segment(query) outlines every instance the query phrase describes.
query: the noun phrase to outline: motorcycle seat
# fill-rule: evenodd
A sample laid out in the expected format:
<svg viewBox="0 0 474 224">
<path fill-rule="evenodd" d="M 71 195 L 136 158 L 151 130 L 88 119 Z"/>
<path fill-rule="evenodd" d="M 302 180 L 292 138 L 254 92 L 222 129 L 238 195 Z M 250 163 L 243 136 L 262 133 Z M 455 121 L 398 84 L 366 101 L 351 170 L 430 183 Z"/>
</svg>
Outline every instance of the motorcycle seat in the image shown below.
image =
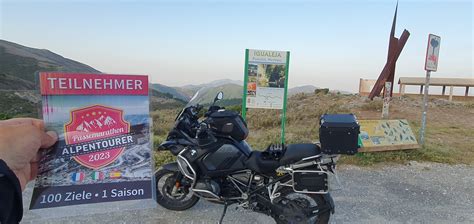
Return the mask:
<svg viewBox="0 0 474 224">
<path fill-rule="evenodd" d="M 286 146 L 285 151 L 283 155 L 279 160 L 273 159 L 269 159 L 265 156 L 265 152 L 256 151 L 252 151 L 248 159 L 244 162 L 246 167 L 251 170 L 260 173 L 269 173 L 274 172 L 280 166 L 294 163 L 299 161 L 304 158 L 313 156 L 317 155 L 321 153 L 320 149 L 317 145 L 313 144 L 290 144 Z"/>
<path fill-rule="evenodd" d="M 280 165 L 285 165 L 297 162 L 303 159 L 304 158 L 313 156 L 317 155 L 321 153 L 320 148 L 315 144 L 288 144 L 290 145 L 286 145 L 286 149 L 284 154 L 280 159 Z"/>
<path fill-rule="evenodd" d="M 244 163 L 247 168 L 258 173 L 270 173 L 275 172 L 275 171 L 280 165 L 278 161 L 277 160 L 269 159 L 265 159 L 265 156 L 262 156 L 262 152 L 258 151 L 252 151 L 249 157 Z"/>
</svg>

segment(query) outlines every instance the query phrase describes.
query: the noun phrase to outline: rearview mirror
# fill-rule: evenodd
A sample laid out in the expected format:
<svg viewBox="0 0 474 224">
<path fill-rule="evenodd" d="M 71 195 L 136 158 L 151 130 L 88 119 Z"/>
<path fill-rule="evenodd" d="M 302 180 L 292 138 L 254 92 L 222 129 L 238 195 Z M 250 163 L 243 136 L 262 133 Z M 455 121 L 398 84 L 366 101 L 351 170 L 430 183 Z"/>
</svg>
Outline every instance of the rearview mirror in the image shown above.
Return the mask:
<svg viewBox="0 0 474 224">
<path fill-rule="evenodd" d="M 219 101 L 217 100 L 222 100 L 223 99 L 223 95 L 224 95 L 222 91 L 220 91 L 216 96 L 214 100 L 214 102 Z"/>
</svg>

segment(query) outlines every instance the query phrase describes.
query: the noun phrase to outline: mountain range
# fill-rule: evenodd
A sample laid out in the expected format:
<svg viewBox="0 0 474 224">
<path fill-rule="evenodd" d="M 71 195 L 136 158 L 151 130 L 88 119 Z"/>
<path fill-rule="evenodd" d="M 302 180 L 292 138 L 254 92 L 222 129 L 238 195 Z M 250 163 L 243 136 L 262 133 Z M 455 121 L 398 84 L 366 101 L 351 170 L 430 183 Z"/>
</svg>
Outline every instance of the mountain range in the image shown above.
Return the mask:
<svg viewBox="0 0 474 224">
<path fill-rule="evenodd" d="M 5 115 L 12 116 L 37 116 L 38 105 L 40 98 L 36 91 L 35 77 L 35 73 L 39 71 L 54 71 L 71 72 L 94 73 L 101 73 L 100 71 L 80 62 L 69 59 L 48 50 L 32 48 L 4 40 L 0 40 L 0 118 Z M 157 83 L 151 84 L 151 98 L 150 102 L 152 110 L 163 108 L 170 108 L 181 107 L 185 105 L 198 90 L 200 92 L 194 102 L 202 104 L 208 104 L 212 102 L 217 92 L 224 91 L 225 104 L 237 104 L 241 102 L 243 81 L 227 79 L 222 79 L 206 83 L 194 85 L 188 85 L 177 87 L 172 87 Z M 290 96 L 299 93 L 312 93 L 317 87 L 309 85 L 291 88 L 288 92 Z"/>
<path fill-rule="evenodd" d="M 171 87 L 164 85 L 156 83 L 152 83 L 154 84 L 151 84 L 151 88 L 158 91 L 162 93 L 169 94 L 174 98 L 182 100 L 187 102 L 191 97 L 191 93 L 186 92 L 181 89 L 175 87 Z"/>
<path fill-rule="evenodd" d="M 13 76 L 27 81 L 34 82 L 35 80 L 35 71 L 53 71 L 76 72 L 78 71 L 88 73 L 100 73 L 99 71 L 89 66 L 73 60 L 69 59 L 45 49 L 37 49 L 24 46 L 11 42 L 3 40 L 0 40 L 0 73 Z"/>
</svg>

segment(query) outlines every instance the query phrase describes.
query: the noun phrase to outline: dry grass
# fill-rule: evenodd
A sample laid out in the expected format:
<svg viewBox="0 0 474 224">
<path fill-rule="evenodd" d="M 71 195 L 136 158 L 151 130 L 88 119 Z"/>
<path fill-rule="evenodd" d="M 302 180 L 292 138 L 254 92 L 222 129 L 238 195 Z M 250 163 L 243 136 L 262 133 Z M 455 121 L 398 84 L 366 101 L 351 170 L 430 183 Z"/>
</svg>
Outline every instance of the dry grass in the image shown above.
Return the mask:
<svg viewBox="0 0 474 224">
<path fill-rule="evenodd" d="M 360 108 L 363 110 L 381 111 L 383 107 L 383 101 L 380 99 L 369 100 L 367 99 L 364 104 L 362 104 Z"/>
<path fill-rule="evenodd" d="M 474 109 L 474 102 L 468 102 L 466 103 L 465 104 L 466 109 L 467 108 Z"/>
<path fill-rule="evenodd" d="M 428 114 L 428 122 L 425 147 L 417 150 L 408 150 L 392 152 L 360 153 L 354 156 L 343 156 L 341 162 L 346 164 L 367 165 L 390 162 L 403 163 L 411 160 L 450 163 L 474 164 L 474 106 L 474 102 L 451 103 L 443 100 L 433 99 L 430 103 Z M 318 140 L 319 117 L 325 113 L 355 113 L 359 119 L 380 119 L 380 109 L 382 105 L 381 98 L 370 102 L 363 97 L 353 95 L 321 94 L 299 94 L 290 98 L 288 104 L 286 130 L 286 143 L 294 143 L 313 142 Z M 250 131 L 248 142 L 254 149 L 261 150 L 273 143 L 279 143 L 281 138 L 280 121 L 280 110 L 249 109 L 247 113 L 247 120 Z M 421 118 L 421 97 L 411 96 L 400 99 L 394 98 L 390 106 L 390 119 L 406 119 L 410 121 L 413 131 L 418 135 Z M 155 140 L 156 144 L 162 141 L 174 123 L 174 119 L 179 110 L 163 110 L 153 112 Z M 172 155 L 161 153 L 154 157 L 161 163 L 172 160 Z"/>
<path fill-rule="evenodd" d="M 468 107 L 473 101 L 457 102 L 450 102 L 446 100 L 433 97 L 429 103 L 425 141 L 425 145 L 422 149 L 391 152 L 365 153 L 361 153 L 353 157 L 344 157 L 342 161 L 346 163 L 368 165 L 378 163 L 391 162 L 404 163 L 411 160 L 447 163 L 451 163 L 474 164 L 474 108 Z M 419 131 L 421 124 L 421 110 L 422 100 L 421 96 L 410 96 L 399 99 L 395 97 L 390 106 L 390 119 L 407 119 L 410 123 L 415 136 L 419 138 Z M 355 111 L 360 119 L 379 119 L 380 113 L 373 110 L 362 110 L 362 106 L 360 111 Z"/>
</svg>

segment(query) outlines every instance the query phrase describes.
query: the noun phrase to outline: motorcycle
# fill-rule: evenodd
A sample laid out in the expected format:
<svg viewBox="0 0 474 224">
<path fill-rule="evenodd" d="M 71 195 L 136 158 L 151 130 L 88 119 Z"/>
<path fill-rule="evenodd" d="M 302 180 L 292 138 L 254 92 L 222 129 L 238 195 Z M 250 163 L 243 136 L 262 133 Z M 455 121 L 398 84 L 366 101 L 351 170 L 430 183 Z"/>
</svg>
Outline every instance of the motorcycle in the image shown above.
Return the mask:
<svg viewBox="0 0 474 224">
<path fill-rule="evenodd" d="M 223 98 L 223 92 L 219 92 L 206 112 L 202 113 L 203 106 L 198 104 L 190 103 L 176 116 L 174 128 L 169 132 L 166 140 L 159 146 L 159 150 L 169 150 L 176 158 L 176 162 L 165 164 L 155 173 L 156 193 L 156 200 L 158 204 L 167 209 L 178 211 L 186 210 L 194 206 L 201 198 L 206 200 L 225 205 L 219 223 L 222 223 L 228 206 L 235 203 L 241 208 L 248 209 L 271 216 L 278 223 L 328 223 L 330 215 L 334 213 L 334 202 L 329 192 L 328 177 L 330 173 L 334 174 L 338 155 L 323 153 L 319 144 L 305 144 L 271 145 L 264 151 L 252 150 L 245 140 L 249 133 L 246 123 L 238 113 L 223 108 L 214 104 Z M 191 101 L 197 97 L 198 91 Z"/>
</svg>

